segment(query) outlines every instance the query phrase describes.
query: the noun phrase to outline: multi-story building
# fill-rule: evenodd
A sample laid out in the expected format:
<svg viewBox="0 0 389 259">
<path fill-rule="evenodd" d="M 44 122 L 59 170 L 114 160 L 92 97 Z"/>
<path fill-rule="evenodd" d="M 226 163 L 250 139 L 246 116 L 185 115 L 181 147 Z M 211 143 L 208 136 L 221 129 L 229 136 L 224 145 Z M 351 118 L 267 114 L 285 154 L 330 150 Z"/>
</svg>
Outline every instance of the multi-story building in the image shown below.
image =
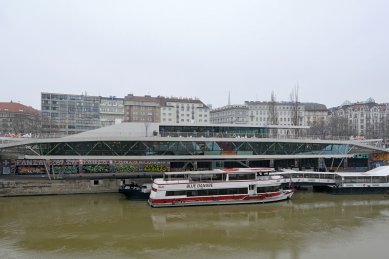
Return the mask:
<svg viewBox="0 0 389 259">
<path fill-rule="evenodd" d="M 270 102 L 250 101 L 246 101 L 245 104 L 249 110 L 249 125 L 257 125 L 261 126 L 270 125 L 295 126 L 306 126 L 303 119 L 304 117 L 304 106 L 302 103 L 282 102 Z"/>
<path fill-rule="evenodd" d="M 161 122 L 175 123 L 180 124 L 188 124 L 193 123 L 210 124 L 210 109 L 203 102 L 196 98 L 195 99 L 189 98 L 180 98 L 170 97 L 172 98 L 158 96 L 159 101 L 160 99 L 161 109 Z"/>
<path fill-rule="evenodd" d="M 365 102 L 360 102 L 354 103 L 346 102 L 340 106 L 331 109 L 331 115 L 330 115 L 334 129 L 334 131 L 338 128 L 347 134 L 353 136 L 364 136 L 370 138 L 386 137 L 388 134 L 388 113 L 389 115 L 388 104 L 377 104 L 371 97 Z"/>
<path fill-rule="evenodd" d="M 0 102 L 0 134 L 6 136 L 28 136 L 39 134 L 41 128 L 40 121 L 41 116 L 39 111 L 31 107 L 18 103 L 12 102 Z"/>
<path fill-rule="evenodd" d="M 211 123 L 214 124 L 244 124 L 242 125 L 248 124 L 249 118 L 249 108 L 245 105 L 229 105 L 211 110 L 210 114 L 211 118 Z"/>
<path fill-rule="evenodd" d="M 100 97 L 100 116 L 101 126 L 103 127 L 121 123 L 124 119 L 124 99 L 122 98 L 116 98 L 115 96 L 111 96 L 109 97 Z"/>
<path fill-rule="evenodd" d="M 258 102 L 246 101 L 244 105 L 229 105 L 219 108 L 211 110 L 211 123 L 220 124 L 245 124 L 261 126 L 273 125 L 288 126 L 304 126 L 311 125 L 317 122 L 326 122 L 328 114 L 328 110 L 325 105 L 314 103 L 298 103 L 298 104 L 291 102 Z"/>
<path fill-rule="evenodd" d="M 326 124 L 328 120 L 328 115 L 329 111 L 325 105 L 324 104 L 312 103 L 303 103 L 304 107 L 304 124 L 310 126 L 320 124 Z"/>
<path fill-rule="evenodd" d="M 89 96 L 85 94 L 79 95 L 68 94 L 48 93 L 42 92 L 41 95 L 42 123 L 42 133 L 48 135 L 57 136 L 74 134 L 101 127 L 100 120 L 100 97 L 96 96 Z"/>
<path fill-rule="evenodd" d="M 151 97 L 150 95 L 140 96 L 135 96 L 132 94 L 128 94 L 124 99 L 124 122 L 160 122 L 160 118 L 161 110 L 159 99 L 155 97 Z"/>
<path fill-rule="evenodd" d="M 209 108 L 204 103 L 197 99 L 187 98 L 177 98 L 171 97 L 171 98 L 159 96 L 157 97 L 151 97 L 150 95 L 142 96 L 135 96 L 131 94 L 126 96 L 124 100 L 125 112 L 124 120 L 127 122 L 163 122 L 183 124 L 194 123 L 209 123 Z"/>
</svg>

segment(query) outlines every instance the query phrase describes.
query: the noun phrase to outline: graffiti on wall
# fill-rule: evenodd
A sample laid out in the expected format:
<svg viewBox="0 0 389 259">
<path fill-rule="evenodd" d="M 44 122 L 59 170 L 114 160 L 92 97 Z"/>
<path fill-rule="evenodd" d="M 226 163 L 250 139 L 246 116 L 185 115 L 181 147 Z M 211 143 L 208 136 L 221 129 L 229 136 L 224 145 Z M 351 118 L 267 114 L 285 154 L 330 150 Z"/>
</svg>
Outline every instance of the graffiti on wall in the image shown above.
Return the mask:
<svg viewBox="0 0 389 259">
<path fill-rule="evenodd" d="M 95 173 L 120 173 L 143 172 L 163 172 L 170 171 L 170 163 L 163 161 L 130 160 L 99 160 L 95 159 L 91 160 L 68 160 L 64 159 L 42 160 L 20 159 L 15 161 L 11 166 L 9 171 L 13 171 L 17 174 L 23 175 L 28 174 L 45 174 L 48 169 L 49 173 L 60 174 Z"/>
</svg>

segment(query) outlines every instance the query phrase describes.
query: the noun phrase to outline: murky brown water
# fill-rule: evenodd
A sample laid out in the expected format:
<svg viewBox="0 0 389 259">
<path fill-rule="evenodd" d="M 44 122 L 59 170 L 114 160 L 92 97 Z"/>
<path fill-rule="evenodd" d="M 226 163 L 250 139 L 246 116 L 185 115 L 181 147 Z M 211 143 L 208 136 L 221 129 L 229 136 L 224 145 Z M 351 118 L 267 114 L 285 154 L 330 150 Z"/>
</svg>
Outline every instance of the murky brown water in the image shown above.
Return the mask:
<svg viewBox="0 0 389 259">
<path fill-rule="evenodd" d="M 365 196 L 336 196 L 309 192 L 296 194 L 291 201 L 269 204 L 151 209 L 145 202 L 129 201 L 119 194 L 30 197 L 0 198 L 0 258 L 67 258 L 71 257 L 98 258 L 239 258 L 389 258 L 389 198 L 381 195 Z"/>
</svg>

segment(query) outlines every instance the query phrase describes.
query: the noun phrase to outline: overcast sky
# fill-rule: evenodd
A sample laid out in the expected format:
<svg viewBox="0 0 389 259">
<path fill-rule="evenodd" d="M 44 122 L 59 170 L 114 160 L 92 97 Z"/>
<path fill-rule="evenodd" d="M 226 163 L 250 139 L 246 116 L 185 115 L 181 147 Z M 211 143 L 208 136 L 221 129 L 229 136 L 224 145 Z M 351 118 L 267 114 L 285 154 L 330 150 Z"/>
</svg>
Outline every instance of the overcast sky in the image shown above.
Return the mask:
<svg viewBox="0 0 389 259">
<path fill-rule="evenodd" d="M 299 101 L 324 103 L 329 107 L 338 106 L 348 99 L 352 102 L 363 101 L 372 96 L 377 102 L 389 102 L 389 1 L 366 0 L 280 1 L 209 0 L 145 1 L 116 0 L 98 1 L 74 1 L 0 0 L 0 102 L 15 101 L 40 109 L 40 92 L 49 92 L 123 97 L 128 94 L 141 95 L 187 97 L 197 97 L 207 104 L 212 104 L 214 108 L 227 105 L 229 90 L 232 104 L 242 104 L 246 101 L 268 101 L 273 90 L 278 101 L 288 101 L 293 88 L 299 84 Z"/>
</svg>

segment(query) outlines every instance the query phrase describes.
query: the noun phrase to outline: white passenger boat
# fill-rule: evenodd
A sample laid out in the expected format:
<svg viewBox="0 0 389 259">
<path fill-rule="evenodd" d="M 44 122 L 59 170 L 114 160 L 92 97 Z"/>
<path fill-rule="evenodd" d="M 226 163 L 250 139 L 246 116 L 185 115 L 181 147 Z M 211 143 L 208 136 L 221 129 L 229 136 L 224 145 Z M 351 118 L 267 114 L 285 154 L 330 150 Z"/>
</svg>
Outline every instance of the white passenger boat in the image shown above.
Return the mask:
<svg viewBox="0 0 389 259">
<path fill-rule="evenodd" d="M 163 178 L 155 179 L 153 183 L 148 203 L 153 207 L 189 206 L 200 205 L 244 204 L 274 202 L 289 199 L 293 194 L 293 190 L 282 190 L 281 183 L 282 176 L 278 175 L 269 175 L 273 170 L 269 168 L 235 168 L 233 169 L 218 169 L 210 171 L 172 172 L 166 172 Z"/>
<path fill-rule="evenodd" d="M 389 193 L 389 166 L 381 166 L 365 172 L 339 172 L 335 174 L 335 185 L 330 185 L 326 186 L 325 191 L 336 194 L 375 194 L 373 193 L 381 194 L 385 194 Z"/>
</svg>

